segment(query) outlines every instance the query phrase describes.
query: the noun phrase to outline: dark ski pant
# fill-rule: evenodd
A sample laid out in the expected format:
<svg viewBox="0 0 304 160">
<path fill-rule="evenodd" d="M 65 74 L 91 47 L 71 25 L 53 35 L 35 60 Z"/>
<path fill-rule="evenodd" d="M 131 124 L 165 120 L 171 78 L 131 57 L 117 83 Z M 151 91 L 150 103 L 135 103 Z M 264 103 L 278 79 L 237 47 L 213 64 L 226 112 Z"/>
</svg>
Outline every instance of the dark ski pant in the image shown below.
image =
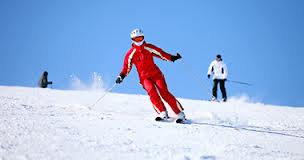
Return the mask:
<svg viewBox="0 0 304 160">
<path fill-rule="evenodd" d="M 219 79 L 215 79 L 213 80 L 214 82 L 212 91 L 212 95 L 216 98 L 217 98 L 217 88 L 219 82 L 220 85 L 220 89 L 222 93 L 222 98 L 226 100 L 227 99 L 227 95 L 225 85 L 225 80 Z"/>
</svg>

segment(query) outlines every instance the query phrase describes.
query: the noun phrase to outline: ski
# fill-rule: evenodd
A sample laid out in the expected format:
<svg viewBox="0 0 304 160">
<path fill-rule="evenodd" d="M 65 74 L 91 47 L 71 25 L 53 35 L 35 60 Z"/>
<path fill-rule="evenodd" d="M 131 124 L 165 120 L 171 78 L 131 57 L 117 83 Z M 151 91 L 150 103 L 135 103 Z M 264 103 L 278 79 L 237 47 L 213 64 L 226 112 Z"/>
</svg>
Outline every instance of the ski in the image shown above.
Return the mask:
<svg viewBox="0 0 304 160">
<path fill-rule="evenodd" d="M 174 120 L 174 119 L 170 117 L 166 118 L 157 117 L 156 116 L 155 121 L 160 122 L 173 122 Z"/>
<path fill-rule="evenodd" d="M 176 122 L 178 124 L 190 124 L 193 122 L 191 120 L 185 119 L 176 119 L 175 123 Z"/>
<path fill-rule="evenodd" d="M 156 121 L 164 121 L 165 119 L 160 117 L 156 117 L 155 120 Z"/>
<path fill-rule="evenodd" d="M 178 119 L 177 118 L 176 123 L 183 123 L 185 121 L 182 119 Z"/>
<path fill-rule="evenodd" d="M 156 117 L 155 120 L 155 121 L 160 122 L 174 122 L 178 124 L 191 124 L 191 121 L 187 119 L 175 119 L 171 117 L 165 118 L 165 119 L 160 117 Z"/>
</svg>

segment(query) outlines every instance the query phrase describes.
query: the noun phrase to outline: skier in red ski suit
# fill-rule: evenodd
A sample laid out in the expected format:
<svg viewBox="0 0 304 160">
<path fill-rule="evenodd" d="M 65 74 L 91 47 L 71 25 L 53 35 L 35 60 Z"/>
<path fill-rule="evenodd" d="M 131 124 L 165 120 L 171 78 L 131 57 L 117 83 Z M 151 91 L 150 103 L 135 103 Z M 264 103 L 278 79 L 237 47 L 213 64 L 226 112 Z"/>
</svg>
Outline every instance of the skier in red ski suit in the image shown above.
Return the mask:
<svg viewBox="0 0 304 160">
<path fill-rule="evenodd" d="M 131 33 L 131 38 L 133 42 L 132 47 L 126 54 L 122 70 L 120 74 L 116 79 L 116 83 L 121 83 L 131 70 L 133 64 L 136 66 L 140 80 L 141 84 L 148 94 L 155 110 L 159 115 L 155 120 L 162 120 L 168 118 L 168 113 L 163 102 L 162 103 L 161 97 L 167 102 L 173 111 L 177 116 L 176 122 L 185 120 L 185 116 L 182 105 L 180 103 L 168 90 L 164 75 L 158 67 L 154 62 L 153 57 L 157 57 L 167 61 L 174 61 L 182 57 L 177 53 L 177 55 L 172 55 L 167 53 L 161 49 L 155 46 L 144 41 L 144 36 L 143 32 L 139 29 L 134 29 Z"/>
</svg>

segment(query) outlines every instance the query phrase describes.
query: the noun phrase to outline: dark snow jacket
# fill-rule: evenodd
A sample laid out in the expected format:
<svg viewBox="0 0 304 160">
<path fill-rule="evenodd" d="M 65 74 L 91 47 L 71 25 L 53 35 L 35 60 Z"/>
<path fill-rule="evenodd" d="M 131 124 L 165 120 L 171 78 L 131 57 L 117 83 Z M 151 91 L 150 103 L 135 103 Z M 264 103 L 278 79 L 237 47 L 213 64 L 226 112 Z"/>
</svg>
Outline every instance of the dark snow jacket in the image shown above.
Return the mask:
<svg viewBox="0 0 304 160">
<path fill-rule="evenodd" d="M 39 81 L 39 87 L 43 88 L 47 88 L 48 84 L 52 84 L 52 82 L 50 82 L 52 81 L 48 82 L 48 77 L 47 79 L 48 73 L 46 72 L 44 72 L 41 77 Z"/>
</svg>

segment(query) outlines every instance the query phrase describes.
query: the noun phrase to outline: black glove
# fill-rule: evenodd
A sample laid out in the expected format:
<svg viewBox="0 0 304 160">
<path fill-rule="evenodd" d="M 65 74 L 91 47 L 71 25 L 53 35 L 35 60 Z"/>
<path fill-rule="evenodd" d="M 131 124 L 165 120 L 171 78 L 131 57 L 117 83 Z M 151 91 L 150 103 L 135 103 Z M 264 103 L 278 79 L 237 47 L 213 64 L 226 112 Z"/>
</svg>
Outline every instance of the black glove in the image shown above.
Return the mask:
<svg viewBox="0 0 304 160">
<path fill-rule="evenodd" d="M 121 76 L 118 76 L 116 80 L 116 83 L 119 84 L 123 82 L 123 78 L 122 80 Z"/>
<path fill-rule="evenodd" d="M 174 62 L 177 60 L 182 58 L 180 54 L 178 52 L 175 57 L 175 55 L 171 56 L 171 60 Z"/>
<path fill-rule="evenodd" d="M 207 75 L 208 79 L 210 79 L 210 74 Z"/>
<path fill-rule="evenodd" d="M 122 83 L 125 76 L 122 74 L 121 74 L 117 77 L 116 82 L 118 84 Z"/>
</svg>

